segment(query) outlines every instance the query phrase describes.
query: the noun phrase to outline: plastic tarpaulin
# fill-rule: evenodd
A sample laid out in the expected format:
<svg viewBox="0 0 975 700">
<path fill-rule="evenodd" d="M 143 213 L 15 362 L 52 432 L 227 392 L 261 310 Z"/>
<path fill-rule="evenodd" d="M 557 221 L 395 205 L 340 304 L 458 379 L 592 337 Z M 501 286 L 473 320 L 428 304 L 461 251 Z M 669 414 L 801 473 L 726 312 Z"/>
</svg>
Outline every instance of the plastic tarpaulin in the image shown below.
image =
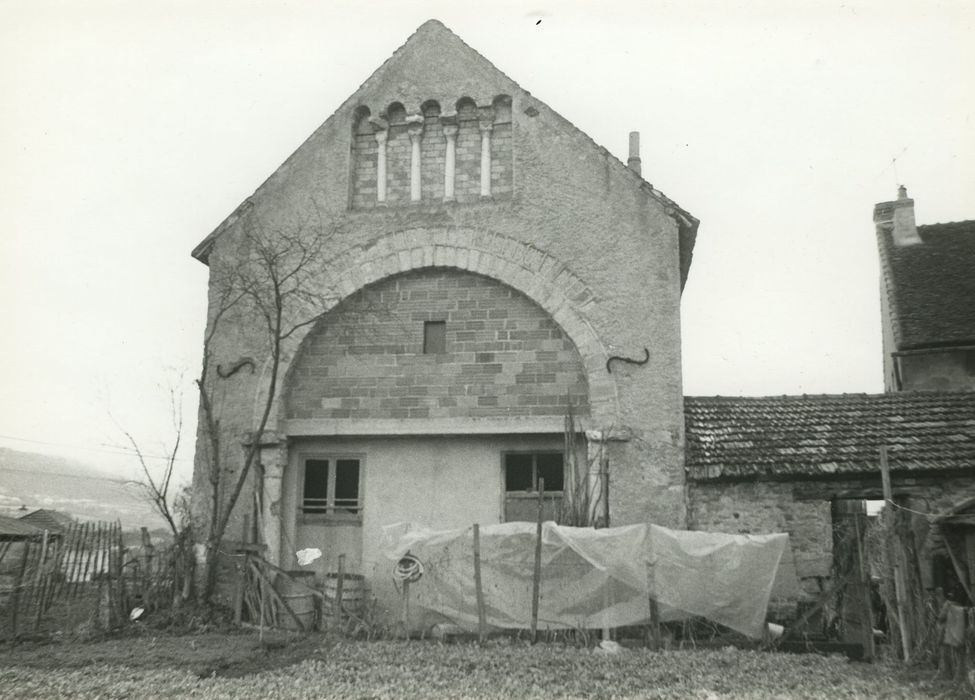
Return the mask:
<svg viewBox="0 0 975 700">
<path fill-rule="evenodd" d="M 538 627 L 542 629 L 615 627 L 646 623 L 650 616 L 650 597 L 657 599 L 663 621 L 702 616 L 753 637 L 762 635 L 768 601 L 782 555 L 788 545 L 788 534 L 750 536 L 673 530 L 653 525 L 636 525 L 603 529 L 566 527 L 550 522 L 543 523 Z M 477 624 L 478 616 L 474 578 L 473 529 L 436 531 L 401 522 L 384 528 L 384 553 L 393 563 L 408 553 L 421 560 L 424 576 L 410 587 L 411 605 L 420 605 L 470 629 Z M 527 628 L 530 622 L 536 523 L 515 522 L 480 527 L 481 578 L 487 623 L 501 628 Z"/>
</svg>

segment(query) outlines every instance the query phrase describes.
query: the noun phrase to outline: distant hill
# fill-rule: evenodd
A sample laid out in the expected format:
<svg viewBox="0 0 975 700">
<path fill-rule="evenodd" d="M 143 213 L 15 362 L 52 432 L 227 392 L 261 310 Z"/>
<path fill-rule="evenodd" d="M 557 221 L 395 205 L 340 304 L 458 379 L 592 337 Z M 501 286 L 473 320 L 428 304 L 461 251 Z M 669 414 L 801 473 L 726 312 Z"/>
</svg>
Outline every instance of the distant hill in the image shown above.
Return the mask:
<svg viewBox="0 0 975 700">
<path fill-rule="evenodd" d="M 82 520 L 121 521 L 123 528 L 128 529 L 145 526 L 153 529 L 163 525 L 163 521 L 142 497 L 138 486 L 113 477 L 82 462 L 68 458 L 21 451 L 0 447 L 0 516 L 17 517 L 37 508 L 44 508 L 62 511 Z"/>
</svg>

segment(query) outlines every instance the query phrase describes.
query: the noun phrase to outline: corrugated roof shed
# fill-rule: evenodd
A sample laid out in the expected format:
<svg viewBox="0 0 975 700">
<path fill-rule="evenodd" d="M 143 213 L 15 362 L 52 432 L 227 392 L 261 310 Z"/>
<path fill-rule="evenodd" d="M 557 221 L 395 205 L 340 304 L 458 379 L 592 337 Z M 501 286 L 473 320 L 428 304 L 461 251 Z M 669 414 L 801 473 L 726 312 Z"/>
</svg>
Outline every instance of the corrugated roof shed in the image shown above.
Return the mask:
<svg viewBox="0 0 975 700">
<path fill-rule="evenodd" d="M 918 471 L 975 470 L 975 393 L 914 392 L 871 395 L 857 394 L 756 397 L 685 397 L 685 411 L 687 450 L 686 462 L 689 478 L 697 480 L 728 478 L 809 476 L 879 472 L 879 446 L 887 444 L 891 470 Z"/>
<path fill-rule="evenodd" d="M 21 520 L 0 516 L 0 541 L 5 540 L 21 540 L 43 536 L 43 531 Z"/>
<path fill-rule="evenodd" d="M 919 226 L 917 231 L 922 243 L 914 245 L 894 246 L 890 228 L 878 227 L 880 258 L 891 312 L 894 340 L 898 350 L 904 350 L 943 345 L 975 345 L 975 220 Z"/>
</svg>

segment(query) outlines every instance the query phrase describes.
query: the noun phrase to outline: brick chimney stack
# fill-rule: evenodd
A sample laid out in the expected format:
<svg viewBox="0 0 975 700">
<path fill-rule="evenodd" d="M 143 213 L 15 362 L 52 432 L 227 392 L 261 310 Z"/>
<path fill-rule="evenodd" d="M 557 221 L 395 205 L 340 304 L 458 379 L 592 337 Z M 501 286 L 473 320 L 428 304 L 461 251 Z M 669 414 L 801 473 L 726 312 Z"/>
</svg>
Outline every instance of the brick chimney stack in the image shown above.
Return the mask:
<svg viewBox="0 0 975 700">
<path fill-rule="evenodd" d="M 873 218 L 876 225 L 892 230 L 892 238 L 895 246 L 907 246 L 923 243 L 917 232 L 914 209 L 914 200 L 908 197 L 906 187 L 901 184 L 898 188 L 898 198 L 893 201 L 875 204 Z"/>
<path fill-rule="evenodd" d="M 641 160 L 640 155 L 639 132 L 635 131 L 629 133 L 629 155 L 627 163 L 628 167 L 636 173 L 636 174 L 641 175 Z"/>
</svg>

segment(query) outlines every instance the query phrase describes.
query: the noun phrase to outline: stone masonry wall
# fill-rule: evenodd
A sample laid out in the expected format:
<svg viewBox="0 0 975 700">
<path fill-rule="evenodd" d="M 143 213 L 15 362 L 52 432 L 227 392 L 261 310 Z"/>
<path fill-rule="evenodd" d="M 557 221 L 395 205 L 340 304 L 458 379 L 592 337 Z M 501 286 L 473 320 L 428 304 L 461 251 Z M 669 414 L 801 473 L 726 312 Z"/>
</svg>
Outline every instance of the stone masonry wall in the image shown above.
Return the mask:
<svg viewBox="0 0 975 700">
<path fill-rule="evenodd" d="M 578 352 L 554 321 L 535 304 L 513 289 L 483 276 L 443 269 L 430 269 L 394 277 L 360 291 L 331 311 L 309 335 L 292 370 L 286 402 L 287 418 L 412 418 L 514 416 L 563 416 L 567 395 L 578 415 L 588 414 L 586 379 Z M 423 354 L 424 321 L 446 321 L 446 353 Z"/>
<path fill-rule="evenodd" d="M 837 499 L 882 500 L 880 475 L 849 479 L 730 483 L 724 482 L 694 483 L 689 486 L 689 524 L 692 529 L 725 532 L 735 534 L 761 534 L 784 532 L 789 534 L 798 575 L 807 593 L 818 593 L 820 580 L 830 577 L 833 551 L 832 500 Z M 892 477 L 894 499 L 925 523 L 916 536 L 924 562 L 920 568 L 925 584 L 930 587 L 931 553 L 940 547 L 940 537 L 935 529 L 928 526 L 928 515 L 939 515 L 975 496 L 975 477 L 944 477 L 938 474 L 912 474 L 894 473 Z"/>
<path fill-rule="evenodd" d="M 480 109 L 471 102 L 464 102 L 448 120 L 457 126 L 454 201 L 462 204 L 481 200 L 481 121 L 492 122 L 491 141 L 491 197 L 505 199 L 513 194 L 513 144 L 510 106 L 497 100 L 497 108 L 486 106 Z M 421 142 L 421 203 L 443 203 L 446 153 L 444 122 L 437 106 L 424 109 Z M 377 207 L 377 159 L 378 147 L 375 136 L 376 128 L 366 119 L 359 119 L 353 140 L 351 209 L 369 209 Z M 410 186 L 412 147 L 406 123 L 401 120 L 402 114 L 397 112 L 395 122 L 389 124 L 386 148 L 387 158 L 387 190 L 385 207 L 411 204 Z"/>
<path fill-rule="evenodd" d="M 798 575 L 806 591 L 814 594 L 818 589 L 816 577 L 829 577 L 832 560 L 831 506 L 828 500 L 795 501 L 791 484 L 784 482 L 746 482 L 742 483 L 730 483 L 692 484 L 689 489 L 688 520 L 690 529 L 738 534 L 767 534 L 781 532 L 788 532 Z"/>
</svg>

